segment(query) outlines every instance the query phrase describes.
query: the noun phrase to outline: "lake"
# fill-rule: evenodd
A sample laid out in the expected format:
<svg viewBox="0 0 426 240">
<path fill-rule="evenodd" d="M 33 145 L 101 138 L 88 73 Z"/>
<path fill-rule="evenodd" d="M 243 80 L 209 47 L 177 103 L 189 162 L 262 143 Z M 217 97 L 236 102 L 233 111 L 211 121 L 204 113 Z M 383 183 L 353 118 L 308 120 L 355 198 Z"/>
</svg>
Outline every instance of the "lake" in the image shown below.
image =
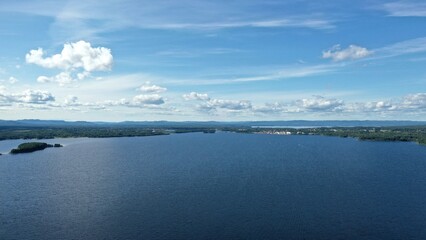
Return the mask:
<svg viewBox="0 0 426 240">
<path fill-rule="evenodd" d="M 46 142 L 65 144 L 63 148 L 52 148 L 28 154 L 0 156 L 0 239 L 284 239 L 426 239 L 426 147 L 412 143 L 359 141 L 355 139 L 317 136 L 287 136 L 226 133 L 221 132 L 214 134 L 195 133 L 148 137 L 91 139 L 66 139 L 46 140 Z M 0 141 L 0 152 L 6 152 L 19 144 L 22 140 Z"/>
</svg>

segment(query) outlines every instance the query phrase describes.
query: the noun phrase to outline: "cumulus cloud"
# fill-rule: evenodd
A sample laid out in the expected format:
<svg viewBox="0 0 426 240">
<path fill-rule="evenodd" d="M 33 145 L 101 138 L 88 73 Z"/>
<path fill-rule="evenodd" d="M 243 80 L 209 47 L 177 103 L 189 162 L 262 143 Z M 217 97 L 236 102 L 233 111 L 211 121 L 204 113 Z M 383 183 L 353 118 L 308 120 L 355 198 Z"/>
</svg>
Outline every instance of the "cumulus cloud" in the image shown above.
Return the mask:
<svg viewBox="0 0 426 240">
<path fill-rule="evenodd" d="M 209 98 L 208 94 L 203 94 L 195 92 L 192 92 L 188 94 L 184 94 L 182 97 L 186 100 L 197 100 L 206 101 L 210 100 L 210 96 Z"/>
<path fill-rule="evenodd" d="M 150 94 L 146 95 L 142 94 L 140 95 L 138 95 L 133 98 L 133 102 L 138 105 L 144 104 L 151 105 L 160 105 L 165 103 L 164 98 L 157 94 Z"/>
<path fill-rule="evenodd" d="M 334 111 L 339 109 L 344 104 L 342 100 L 333 99 L 329 99 L 322 96 L 314 96 L 313 98 L 307 99 L 303 99 L 296 101 L 296 105 L 301 108 L 305 110 L 312 111 Z"/>
<path fill-rule="evenodd" d="M 42 83 L 55 82 L 62 86 L 84 79 L 91 75 L 91 72 L 111 70 L 113 62 L 113 57 L 110 49 L 103 47 L 92 47 L 89 42 L 81 41 L 71 43 L 66 43 L 60 53 L 49 56 L 45 56 L 45 51 L 41 48 L 34 50 L 30 50 L 30 52 L 26 54 L 25 58 L 27 63 L 34 64 L 46 68 L 64 70 L 55 76 L 38 76 L 37 81 Z"/>
<path fill-rule="evenodd" d="M 398 104 L 393 104 L 392 102 L 388 101 L 372 101 L 368 102 L 359 102 L 347 104 L 347 105 L 344 110 L 347 112 L 356 112 L 360 113 L 375 112 L 380 112 L 393 111 L 398 109 Z"/>
<path fill-rule="evenodd" d="M 20 93 L 7 93 L 4 91 L 0 91 L 0 100 L 4 103 L 20 103 L 39 104 L 45 104 L 49 102 L 55 101 L 55 97 L 50 93 L 46 91 L 36 90 L 32 90 L 28 89 Z"/>
<path fill-rule="evenodd" d="M 19 80 L 12 76 L 11 77 L 10 76 L 8 80 L 10 84 L 14 84 L 18 82 Z"/>
<path fill-rule="evenodd" d="M 385 101 L 376 101 L 374 102 L 370 102 L 364 103 L 363 110 L 380 111 L 386 110 L 390 110 L 395 109 L 395 107 L 391 102 Z"/>
<path fill-rule="evenodd" d="M 230 100 L 216 99 L 212 99 L 208 101 L 208 104 L 212 107 L 216 108 L 220 108 L 232 110 L 239 110 L 250 109 L 252 106 L 251 102 L 247 100 Z"/>
<path fill-rule="evenodd" d="M 88 72 L 95 71 L 104 71 L 112 69 L 113 57 L 110 49 L 103 47 L 99 47 L 93 48 L 89 42 L 79 41 L 78 42 L 65 44 L 61 52 L 50 57 L 44 57 L 45 53 L 43 49 L 39 48 L 36 50 L 31 50 L 26 56 L 26 62 L 38 65 L 47 68 L 57 68 L 67 70 L 81 68 Z"/>
<path fill-rule="evenodd" d="M 341 49 L 340 45 L 335 45 L 334 47 L 327 51 L 323 51 L 322 57 L 326 59 L 330 58 L 334 61 L 352 60 L 359 59 L 369 56 L 369 55 L 373 53 L 366 48 L 354 45 L 350 45 L 349 47 L 345 49 Z"/>
<path fill-rule="evenodd" d="M 288 112 L 289 110 L 287 105 L 280 103 L 276 102 L 274 103 L 267 103 L 262 106 L 254 106 L 253 109 L 254 112 L 266 114 L 275 114 L 279 113 Z"/>
<path fill-rule="evenodd" d="M 67 96 L 67 97 L 64 102 L 64 105 L 71 106 L 77 106 L 81 104 L 78 101 L 78 97 L 74 96 L 75 95 L 71 95 Z"/>
<path fill-rule="evenodd" d="M 203 94 L 195 92 L 192 92 L 188 94 L 184 94 L 182 97 L 186 100 L 191 100 L 202 101 L 202 103 L 197 105 L 197 109 L 201 111 L 206 112 L 212 111 L 220 109 L 236 111 L 251 109 L 252 108 L 252 104 L 250 101 L 246 100 L 234 100 L 218 99 L 210 98 L 207 94 Z"/>
<path fill-rule="evenodd" d="M 185 100 L 191 100 L 200 101 L 203 103 L 195 105 L 197 110 L 203 112 L 208 112 L 210 113 L 219 109 L 233 111 L 239 111 L 248 110 L 253 107 L 251 102 L 247 100 L 235 100 L 219 99 L 211 98 L 205 93 L 190 92 L 192 93 L 182 95 Z"/>
<path fill-rule="evenodd" d="M 42 83 L 56 82 L 57 83 L 61 86 L 63 86 L 69 84 L 70 84 L 76 81 L 71 75 L 69 72 L 62 72 L 57 75 L 52 77 L 43 76 L 39 76 L 37 79 L 37 82 Z"/>
<path fill-rule="evenodd" d="M 162 87 L 155 85 L 151 85 L 151 83 L 149 82 L 147 82 L 139 88 L 140 91 L 146 93 L 159 93 L 167 91 L 167 88 Z"/>
<path fill-rule="evenodd" d="M 402 108 L 411 109 L 426 109 L 426 93 L 417 93 L 415 94 L 411 94 L 404 97 L 402 101 L 401 106 Z"/>
<path fill-rule="evenodd" d="M 19 94 L 12 95 L 17 102 L 29 103 L 38 104 L 44 104 L 48 102 L 53 101 L 55 100 L 54 96 L 50 93 L 46 91 L 34 90 L 26 90 Z"/>
</svg>

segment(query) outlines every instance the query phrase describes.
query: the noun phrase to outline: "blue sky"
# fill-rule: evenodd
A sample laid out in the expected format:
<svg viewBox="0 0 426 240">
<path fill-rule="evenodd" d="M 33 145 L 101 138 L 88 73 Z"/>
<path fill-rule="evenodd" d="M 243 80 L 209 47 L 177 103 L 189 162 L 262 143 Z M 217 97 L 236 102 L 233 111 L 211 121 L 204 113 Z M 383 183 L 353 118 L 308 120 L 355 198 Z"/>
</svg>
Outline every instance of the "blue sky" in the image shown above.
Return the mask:
<svg viewBox="0 0 426 240">
<path fill-rule="evenodd" d="M 426 120 L 426 4 L 422 1 L 355 1 L 259 0 L 205 1 L 201 0 L 165 1 L 126 0 L 80 1 L 27 0 L 17 1 L 0 1 L 0 119 L 21 119 L 28 118 L 103 121 L 146 120 L 218 120 L 225 121 L 248 120 L 291 120 L 296 119 L 325 120 L 329 119 Z"/>
</svg>

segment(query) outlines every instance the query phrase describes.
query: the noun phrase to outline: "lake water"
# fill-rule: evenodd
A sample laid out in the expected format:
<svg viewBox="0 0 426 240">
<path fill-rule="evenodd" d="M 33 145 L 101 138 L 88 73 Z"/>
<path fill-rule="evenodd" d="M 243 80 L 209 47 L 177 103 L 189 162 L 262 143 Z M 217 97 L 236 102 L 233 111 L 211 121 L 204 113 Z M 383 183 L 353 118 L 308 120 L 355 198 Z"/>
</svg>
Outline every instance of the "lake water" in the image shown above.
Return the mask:
<svg viewBox="0 0 426 240">
<path fill-rule="evenodd" d="M 363 142 L 354 139 L 314 136 L 286 136 L 224 133 L 208 134 L 195 133 L 151 137 L 92 139 L 61 139 L 48 141 L 66 144 L 63 148 L 45 150 L 28 154 L 0 156 L 0 239 L 388 239 L 426 239 L 426 147 L 410 143 Z M 1 141 L 0 152 L 5 152 L 23 141 Z"/>
</svg>

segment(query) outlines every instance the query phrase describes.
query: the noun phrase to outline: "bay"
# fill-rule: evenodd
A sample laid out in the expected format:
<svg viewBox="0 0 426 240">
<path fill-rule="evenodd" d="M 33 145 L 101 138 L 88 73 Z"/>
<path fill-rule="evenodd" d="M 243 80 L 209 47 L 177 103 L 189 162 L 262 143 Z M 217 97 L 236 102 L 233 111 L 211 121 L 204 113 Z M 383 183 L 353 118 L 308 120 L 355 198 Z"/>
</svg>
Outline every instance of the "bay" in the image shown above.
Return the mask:
<svg viewBox="0 0 426 240">
<path fill-rule="evenodd" d="M 359 141 L 354 139 L 316 136 L 284 136 L 226 133 L 221 132 L 214 134 L 196 133 L 149 137 L 91 139 L 55 139 L 48 142 L 65 144 L 64 148 L 48 149 L 28 154 L 0 155 L 0 239 L 426 239 L 426 147 L 412 143 Z M 10 147 L 16 147 L 22 140 L 0 141 L 0 152 L 7 152 Z"/>
</svg>

